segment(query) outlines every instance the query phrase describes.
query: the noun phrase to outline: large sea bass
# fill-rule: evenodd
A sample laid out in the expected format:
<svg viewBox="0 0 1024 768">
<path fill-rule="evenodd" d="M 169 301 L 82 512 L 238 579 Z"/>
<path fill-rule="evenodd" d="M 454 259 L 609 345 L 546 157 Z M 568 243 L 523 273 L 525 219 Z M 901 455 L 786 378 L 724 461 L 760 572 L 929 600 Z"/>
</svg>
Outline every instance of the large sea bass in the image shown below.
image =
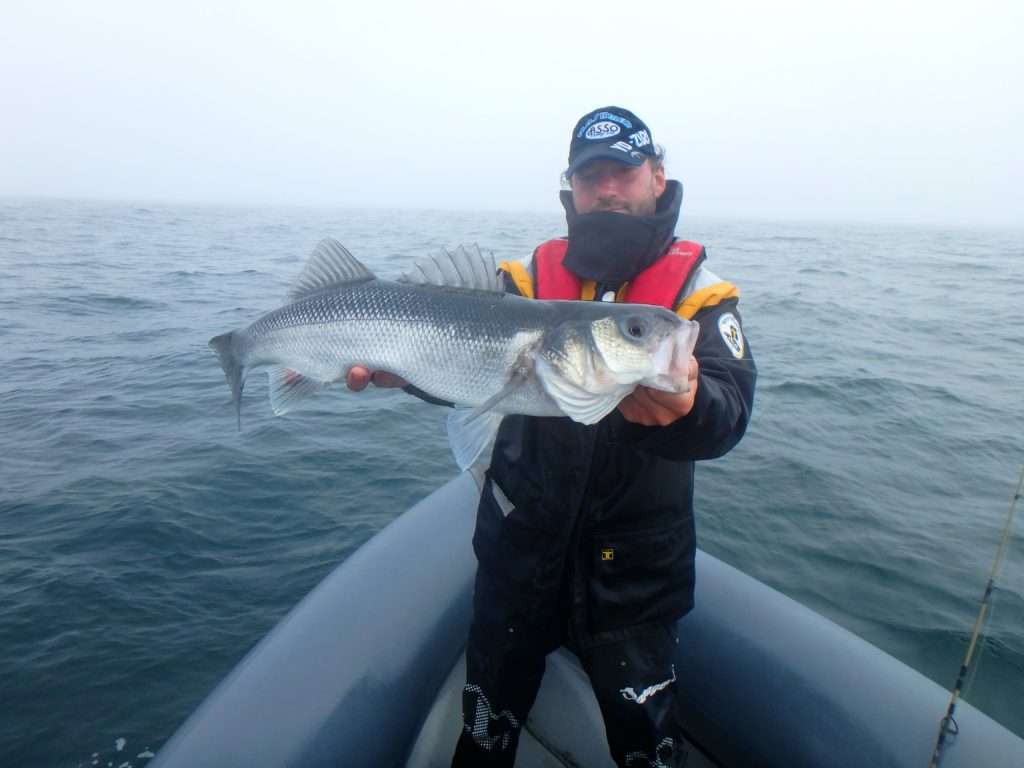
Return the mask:
<svg viewBox="0 0 1024 768">
<path fill-rule="evenodd" d="M 529 300 L 504 293 L 492 258 L 484 257 L 478 249 L 463 249 L 421 262 L 398 282 L 379 280 L 337 241 L 326 238 L 318 245 L 289 294 L 289 304 L 264 315 L 247 327 L 212 338 L 209 345 L 218 355 L 240 415 L 240 400 L 246 374 L 255 367 L 269 366 L 271 406 L 276 414 L 284 413 L 329 384 L 343 379 L 354 363 L 394 373 L 430 395 L 460 405 L 449 419 L 449 434 L 457 461 L 464 467 L 473 461 L 504 414 L 567 416 L 586 425 L 599 421 L 639 384 L 672 392 L 686 392 L 688 363 L 699 327 L 660 307 L 599 302 Z"/>
</svg>

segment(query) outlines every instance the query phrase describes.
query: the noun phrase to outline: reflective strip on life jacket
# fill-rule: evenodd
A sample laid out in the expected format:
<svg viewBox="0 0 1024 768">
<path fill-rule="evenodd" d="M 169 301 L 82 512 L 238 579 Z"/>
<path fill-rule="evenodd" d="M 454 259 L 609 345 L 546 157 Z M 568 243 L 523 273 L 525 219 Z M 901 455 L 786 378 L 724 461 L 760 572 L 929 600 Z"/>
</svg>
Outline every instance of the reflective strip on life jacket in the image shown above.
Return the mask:
<svg viewBox="0 0 1024 768">
<path fill-rule="evenodd" d="M 726 280 L 718 283 L 699 289 L 685 298 L 676 309 L 676 313 L 685 319 L 691 319 L 702 309 L 714 306 L 728 299 L 738 299 L 740 295 L 738 287 Z"/>
<path fill-rule="evenodd" d="M 505 272 L 510 276 L 520 295 L 529 298 L 534 298 L 533 279 L 525 265 L 517 261 L 502 261 L 499 266 L 499 270 Z"/>
</svg>

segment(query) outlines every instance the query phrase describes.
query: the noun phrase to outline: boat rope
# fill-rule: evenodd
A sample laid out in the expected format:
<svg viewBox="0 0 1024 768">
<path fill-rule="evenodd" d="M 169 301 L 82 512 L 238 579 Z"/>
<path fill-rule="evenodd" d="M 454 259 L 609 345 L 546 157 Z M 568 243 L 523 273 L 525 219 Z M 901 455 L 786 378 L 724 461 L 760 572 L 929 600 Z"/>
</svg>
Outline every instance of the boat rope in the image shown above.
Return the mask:
<svg viewBox="0 0 1024 768">
<path fill-rule="evenodd" d="M 1005 527 L 997 549 L 990 573 L 965 657 L 958 674 L 945 715 L 942 720 L 929 768 L 936 768 L 939 764 L 948 735 L 955 736 L 959 731 L 959 727 L 954 718 L 955 708 L 978 640 L 994 587 L 996 577 L 1002 562 L 1011 533 L 1017 504 L 1021 497 L 1024 486 L 1024 465 L 1022 465 L 1020 476 L 1016 490 L 1011 499 Z"/>
</svg>

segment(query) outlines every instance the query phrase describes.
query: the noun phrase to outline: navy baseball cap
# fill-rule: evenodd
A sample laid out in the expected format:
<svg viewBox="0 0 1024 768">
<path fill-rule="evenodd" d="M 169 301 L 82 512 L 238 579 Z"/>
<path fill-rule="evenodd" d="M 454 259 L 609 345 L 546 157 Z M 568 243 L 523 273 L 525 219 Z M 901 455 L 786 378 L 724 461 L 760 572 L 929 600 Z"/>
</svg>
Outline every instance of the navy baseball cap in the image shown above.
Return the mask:
<svg viewBox="0 0 1024 768">
<path fill-rule="evenodd" d="M 565 175 L 568 179 L 585 164 L 598 159 L 608 159 L 639 167 L 646 159 L 657 156 L 650 130 L 645 123 L 633 113 L 620 107 L 610 106 L 594 110 L 580 118 L 573 131 Z"/>
</svg>

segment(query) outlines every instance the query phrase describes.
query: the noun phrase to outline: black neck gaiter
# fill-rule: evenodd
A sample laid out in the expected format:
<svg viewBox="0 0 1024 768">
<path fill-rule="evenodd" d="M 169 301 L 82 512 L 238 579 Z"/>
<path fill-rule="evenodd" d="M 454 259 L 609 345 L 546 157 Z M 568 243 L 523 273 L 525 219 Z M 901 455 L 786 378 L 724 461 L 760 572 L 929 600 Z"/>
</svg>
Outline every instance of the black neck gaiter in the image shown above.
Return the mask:
<svg viewBox="0 0 1024 768">
<path fill-rule="evenodd" d="M 560 196 L 565 209 L 568 228 L 568 247 L 562 264 L 577 276 L 609 286 L 617 286 L 629 280 L 655 262 L 662 254 L 671 242 L 680 211 L 683 189 L 679 181 L 669 180 L 653 215 L 639 216 L 603 211 L 578 215 L 573 204 L 571 191 L 563 191 Z"/>
</svg>

